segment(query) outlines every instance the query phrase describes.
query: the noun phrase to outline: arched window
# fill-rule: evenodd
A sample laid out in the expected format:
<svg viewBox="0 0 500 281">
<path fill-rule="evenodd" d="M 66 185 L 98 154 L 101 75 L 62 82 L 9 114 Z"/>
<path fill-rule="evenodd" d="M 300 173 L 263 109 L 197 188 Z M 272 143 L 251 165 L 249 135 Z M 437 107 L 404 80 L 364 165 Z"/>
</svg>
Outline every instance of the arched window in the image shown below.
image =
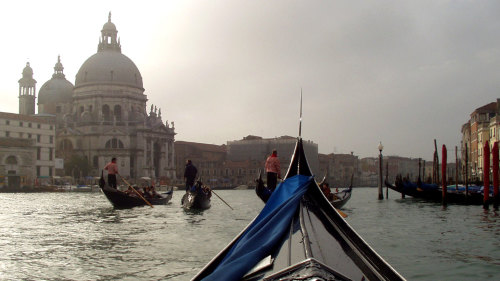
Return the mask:
<svg viewBox="0 0 500 281">
<path fill-rule="evenodd" d="M 11 155 L 7 157 L 6 160 L 5 159 L 7 165 L 17 165 L 17 158 L 15 156 Z"/>
<path fill-rule="evenodd" d="M 103 120 L 105 121 L 109 121 L 111 120 L 110 109 L 108 105 L 103 105 L 102 108 L 102 112 Z"/>
<path fill-rule="evenodd" d="M 116 119 L 116 121 L 120 121 L 122 120 L 122 116 L 121 107 L 120 105 L 115 105 L 114 108 L 114 115 Z"/>
<path fill-rule="evenodd" d="M 119 148 L 124 148 L 124 146 L 121 140 L 117 139 L 118 138 L 115 138 L 108 140 L 105 145 L 105 148 L 114 148 L 112 149 Z"/>
</svg>

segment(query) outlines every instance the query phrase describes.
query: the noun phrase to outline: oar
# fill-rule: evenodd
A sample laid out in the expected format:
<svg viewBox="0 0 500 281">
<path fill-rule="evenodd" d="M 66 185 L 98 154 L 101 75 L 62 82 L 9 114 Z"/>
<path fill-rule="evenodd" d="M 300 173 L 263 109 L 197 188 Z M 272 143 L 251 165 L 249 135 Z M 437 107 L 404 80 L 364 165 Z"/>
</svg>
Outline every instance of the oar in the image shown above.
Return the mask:
<svg viewBox="0 0 500 281">
<path fill-rule="evenodd" d="M 336 211 L 344 218 L 346 218 L 348 215 L 344 213 L 344 212 L 339 209 L 335 208 Z"/>
<path fill-rule="evenodd" d="M 213 193 L 222 201 L 229 207 L 233 210 L 235 210 L 224 200 L 216 193 L 212 190 L 210 191 Z"/>
<path fill-rule="evenodd" d="M 139 197 L 146 202 L 148 206 L 149 205 L 152 209 L 153 207 L 153 205 L 144 198 L 135 188 L 131 185 L 120 175 L 121 179 L 130 187 L 134 190 Z"/>
</svg>

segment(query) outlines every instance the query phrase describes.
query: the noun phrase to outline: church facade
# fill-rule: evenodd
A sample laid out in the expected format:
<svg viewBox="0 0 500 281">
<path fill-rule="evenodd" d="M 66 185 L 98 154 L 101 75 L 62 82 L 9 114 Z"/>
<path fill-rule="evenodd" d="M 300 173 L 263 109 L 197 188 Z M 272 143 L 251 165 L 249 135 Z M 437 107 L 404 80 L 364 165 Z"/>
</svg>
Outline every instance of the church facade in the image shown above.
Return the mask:
<svg viewBox="0 0 500 281">
<path fill-rule="evenodd" d="M 87 160 L 91 168 L 90 175 L 99 176 L 104 165 L 116 156 L 120 175 L 134 179 L 149 177 L 153 179 L 175 179 L 174 144 L 175 130 L 173 121 L 170 125 L 162 121 L 162 110 L 152 105 L 148 108 L 141 74 L 134 62 L 122 53 L 116 27 L 111 21 L 111 12 L 108 20 L 103 26 L 96 53 L 88 58 L 82 65 L 77 73 L 74 85 L 65 78 L 60 57 L 55 65 L 53 77 L 40 88 L 38 99 L 38 114 L 56 116 L 56 158 L 62 158 L 66 162 L 76 156 Z"/>
</svg>

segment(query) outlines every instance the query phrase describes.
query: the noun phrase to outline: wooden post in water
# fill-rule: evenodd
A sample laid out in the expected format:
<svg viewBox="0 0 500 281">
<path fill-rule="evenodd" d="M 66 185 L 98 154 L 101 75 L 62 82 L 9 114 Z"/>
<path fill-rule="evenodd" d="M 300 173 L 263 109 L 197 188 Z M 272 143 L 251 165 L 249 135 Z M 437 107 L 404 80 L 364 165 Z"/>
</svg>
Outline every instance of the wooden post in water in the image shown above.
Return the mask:
<svg viewBox="0 0 500 281">
<path fill-rule="evenodd" d="M 424 159 L 423 161 L 423 166 L 422 170 L 423 180 L 422 182 L 426 182 L 427 178 L 426 180 L 425 166 L 425 162 L 426 163 Z"/>
<path fill-rule="evenodd" d="M 459 169 L 458 168 L 459 164 L 458 159 L 458 149 L 456 145 L 455 147 L 455 153 L 456 161 L 455 178 L 455 182 L 456 190 L 458 190 L 458 173 Z"/>
<path fill-rule="evenodd" d="M 435 183 L 439 184 L 440 180 L 439 169 L 439 158 L 437 150 L 437 144 L 436 139 L 434 139 L 435 151 L 435 156 L 434 154 L 435 160 L 435 166 L 436 164 L 435 171 Z"/>
<path fill-rule="evenodd" d="M 386 182 L 388 179 L 388 168 L 389 170 L 388 166 L 388 162 L 387 160 L 386 167 Z M 386 184 L 386 199 L 388 199 L 388 187 Z"/>
<path fill-rule="evenodd" d="M 417 182 L 417 188 L 421 188 L 422 184 L 421 169 L 421 158 L 418 158 L 418 176 L 416 184 Z"/>
<path fill-rule="evenodd" d="M 490 172 L 490 152 L 489 143 L 487 140 L 484 145 L 483 154 L 483 176 L 484 188 L 483 209 L 486 209 L 485 210 L 489 209 L 489 188 L 490 182 L 489 178 Z"/>
<path fill-rule="evenodd" d="M 441 173 L 442 181 L 442 205 L 445 206 L 447 205 L 446 199 L 447 191 L 446 174 L 446 170 L 447 162 L 446 164 L 447 158 L 447 150 L 445 145 L 443 143 L 442 150 L 442 164 L 441 169 L 442 169 Z"/>
<path fill-rule="evenodd" d="M 494 209 L 498 211 L 499 199 L 499 153 L 498 142 L 494 142 L 492 154 L 492 165 L 493 181 L 493 185 L 494 189 L 493 196 Z"/>
</svg>

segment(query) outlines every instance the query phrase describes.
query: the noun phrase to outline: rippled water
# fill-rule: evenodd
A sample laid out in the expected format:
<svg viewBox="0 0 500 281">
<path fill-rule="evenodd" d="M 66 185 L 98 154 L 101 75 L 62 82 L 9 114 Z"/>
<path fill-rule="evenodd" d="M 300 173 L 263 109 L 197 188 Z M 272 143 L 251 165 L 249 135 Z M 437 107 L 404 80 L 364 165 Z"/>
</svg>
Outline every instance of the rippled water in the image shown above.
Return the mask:
<svg viewBox="0 0 500 281">
<path fill-rule="evenodd" d="M 102 193 L 0 194 L 0 280 L 189 280 L 257 215 L 263 205 L 252 190 L 219 190 L 218 194 L 232 206 L 232 210 L 216 197 L 212 197 L 212 208 L 203 212 L 186 212 L 179 206 L 183 191 L 176 191 L 170 204 L 165 206 L 141 207 L 125 210 L 114 210 Z M 409 199 L 401 200 L 397 194 L 389 193 L 389 200 L 377 201 L 377 190 L 372 188 L 355 188 L 350 202 L 342 209 L 349 215 L 346 219 L 367 242 L 400 273 L 409 280 L 500 280 L 500 219 L 495 211 L 484 212 L 481 206 L 449 206 L 445 210 L 439 205 Z"/>
</svg>

